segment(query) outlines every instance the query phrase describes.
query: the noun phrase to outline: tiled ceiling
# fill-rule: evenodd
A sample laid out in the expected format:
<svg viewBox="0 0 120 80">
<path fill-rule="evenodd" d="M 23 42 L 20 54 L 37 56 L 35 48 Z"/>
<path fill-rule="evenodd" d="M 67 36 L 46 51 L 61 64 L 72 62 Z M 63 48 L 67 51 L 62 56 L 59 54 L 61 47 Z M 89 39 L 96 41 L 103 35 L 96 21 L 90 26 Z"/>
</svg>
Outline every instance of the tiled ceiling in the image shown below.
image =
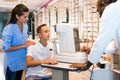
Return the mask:
<svg viewBox="0 0 120 80">
<path fill-rule="evenodd" d="M 13 10 L 13 6 L 14 8 L 17 4 L 22 3 L 26 5 L 30 10 L 31 11 L 37 10 L 36 9 L 41 7 L 42 5 L 48 1 L 50 0 L 0 0 L 0 12 L 10 12 L 11 10 L 12 8 Z"/>
</svg>

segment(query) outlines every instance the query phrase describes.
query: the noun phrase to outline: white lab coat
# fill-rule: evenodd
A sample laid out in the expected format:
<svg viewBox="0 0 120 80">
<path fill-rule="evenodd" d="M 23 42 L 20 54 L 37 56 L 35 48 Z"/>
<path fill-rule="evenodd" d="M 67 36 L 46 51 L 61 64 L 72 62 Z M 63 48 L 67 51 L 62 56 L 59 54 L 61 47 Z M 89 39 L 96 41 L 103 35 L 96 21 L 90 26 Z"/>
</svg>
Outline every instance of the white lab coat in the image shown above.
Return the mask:
<svg viewBox="0 0 120 80">
<path fill-rule="evenodd" d="M 96 40 L 91 50 L 90 54 L 88 58 L 89 61 L 95 64 L 98 63 L 99 60 L 102 55 L 110 42 L 111 40 L 112 42 L 112 38 L 115 42 L 117 50 L 118 49 L 120 49 L 120 1 L 118 1 L 116 2 L 111 4 L 106 7 L 102 15 L 101 19 L 101 23 L 100 32 L 97 39 Z"/>
<path fill-rule="evenodd" d="M 112 40 L 107 47 L 105 51 L 106 54 L 112 54 L 116 52 L 118 50 L 116 45 L 115 41 Z"/>
</svg>

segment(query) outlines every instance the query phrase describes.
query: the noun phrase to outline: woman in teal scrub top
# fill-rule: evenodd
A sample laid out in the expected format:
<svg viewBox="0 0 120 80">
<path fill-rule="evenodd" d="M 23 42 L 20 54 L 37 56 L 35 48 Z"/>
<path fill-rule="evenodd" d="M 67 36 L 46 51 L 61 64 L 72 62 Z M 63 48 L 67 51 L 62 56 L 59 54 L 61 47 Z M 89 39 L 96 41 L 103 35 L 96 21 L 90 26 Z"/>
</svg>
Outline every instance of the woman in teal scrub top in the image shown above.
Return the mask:
<svg viewBox="0 0 120 80">
<path fill-rule="evenodd" d="M 26 6 L 22 4 L 17 4 L 19 5 L 16 5 L 14 9 L 13 9 L 11 13 L 11 17 L 9 22 L 7 26 L 4 29 L 2 35 L 3 44 L 2 45 L 2 49 L 4 50 L 5 54 L 5 60 L 6 68 L 6 72 L 5 77 L 6 75 L 6 80 L 21 80 L 22 73 L 23 71 L 26 67 L 26 59 L 27 47 L 30 45 L 36 44 L 32 41 L 28 40 L 28 34 L 27 36 L 28 27 L 27 22 L 28 20 L 29 10 Z"/>
</svg>

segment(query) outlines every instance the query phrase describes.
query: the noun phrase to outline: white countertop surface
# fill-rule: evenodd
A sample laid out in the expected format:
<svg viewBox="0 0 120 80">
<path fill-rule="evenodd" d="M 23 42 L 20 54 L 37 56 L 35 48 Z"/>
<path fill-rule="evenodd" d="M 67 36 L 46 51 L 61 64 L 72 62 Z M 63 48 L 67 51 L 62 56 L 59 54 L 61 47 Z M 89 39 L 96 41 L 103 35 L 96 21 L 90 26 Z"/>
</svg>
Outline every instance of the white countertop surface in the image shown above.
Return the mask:
<svg viewBox="0 0 120 80">
<path fill-rule="evenodd" d="M 71 71 L 76 71 L 78 69 L 76 68 L 71 68 L 70 66 L 71 64 L 70 63 L 66 63 L 58 62 L 59 63 L 54 65 L 48 64 L 43 64 L 40 66 L 51 68 L 56 69 L 60 69 L 63 70 L 61 69 Z"/>
</svg>

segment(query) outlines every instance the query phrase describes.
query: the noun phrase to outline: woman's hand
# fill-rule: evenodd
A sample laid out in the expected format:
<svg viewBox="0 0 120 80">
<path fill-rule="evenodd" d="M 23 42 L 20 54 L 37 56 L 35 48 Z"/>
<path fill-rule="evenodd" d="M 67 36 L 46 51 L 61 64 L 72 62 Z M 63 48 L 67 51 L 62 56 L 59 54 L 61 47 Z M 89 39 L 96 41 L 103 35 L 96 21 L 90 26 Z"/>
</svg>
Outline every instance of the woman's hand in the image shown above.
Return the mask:
<svg viewBox="0 0 120 80">
<path fill-rule="evenodd" d="M 27 47 L 31 45 L 35 45 L 35 41 L 31 40 L 27 40 L 29 41 L 23 46 L 26 47 Z"/>
<path fill-rule="evenodd" d="M 34 45 L 35 43 L 35 41 L 29 40 L 27 40 L 29 41 L 25 44 L 18 46 L 13 46 L 7 50 L 4 51 L 7 52 L 8 52 L 20 49 L 25 48 L 31 45 Z"/>
</svg>

